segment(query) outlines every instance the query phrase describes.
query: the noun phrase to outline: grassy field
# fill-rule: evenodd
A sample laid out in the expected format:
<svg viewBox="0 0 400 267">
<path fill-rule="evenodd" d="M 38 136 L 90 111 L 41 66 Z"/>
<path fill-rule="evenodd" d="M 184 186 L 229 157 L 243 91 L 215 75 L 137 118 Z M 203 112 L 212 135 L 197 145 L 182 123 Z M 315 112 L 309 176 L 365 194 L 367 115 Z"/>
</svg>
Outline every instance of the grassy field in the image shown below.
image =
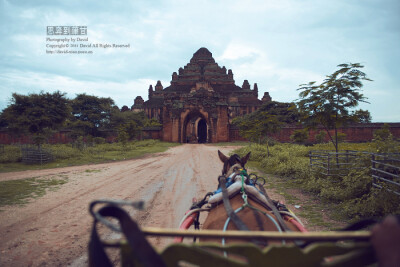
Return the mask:
<svg viewBox="0 0 400 267">
<path fill-rule="evenodd" d="M 157 140 L 146 140 L 142 141 L 137 141 L 129 142 L 124 145 L 120 143 L 104 144 L 98 144 L 89 147 L 81 146 L 73 146 L 69 144 L 44 145 L 43 148 L 50 151 L 53 155 L 55 160 L 49 163 L 29 165 L 21 162 L 21 151 L 18 146 L 6 145 L 0 155 L 0 172 L 6 172 L 28 170 L 44 169 L 71 166 L 80 165 L 101 163 L 131 159 L 140 157 L 146 154 L 153 153 L 164 152 L 170 147 L 180 145 L 176 143 L 161 142 Z"/>
<path fill-rule="evenodd" d="M 301 208 L 292 211 L 297 215 L 304 218 L 308 221 L 308 227 L 313 227 L 318 229 L 331 230 L 337 230 L 347 223 L 338 218 L 335 218 L 329 211 L 333 210 L 332 204 L 326 203 L 322 203 L 317 196 L 306 193 L 299 189 L 299 181 L 288 179 L 284 179 L 281 177 L 271 174 L 266 174 L 260 171 L 262 167 L 259 162 L 251 161 L 246 165 L 250 169 L 250 173 L 254 173 L 266 179 L 265 188 L 268 194 L 272 190 L 281 195 L 285 198 L 286 204 L 302 206 Z M 321 212 L 325 214 L 325 216 L 321 216 Z M 329 220 L 325 219 L 329 217 Z"/>
</svg>

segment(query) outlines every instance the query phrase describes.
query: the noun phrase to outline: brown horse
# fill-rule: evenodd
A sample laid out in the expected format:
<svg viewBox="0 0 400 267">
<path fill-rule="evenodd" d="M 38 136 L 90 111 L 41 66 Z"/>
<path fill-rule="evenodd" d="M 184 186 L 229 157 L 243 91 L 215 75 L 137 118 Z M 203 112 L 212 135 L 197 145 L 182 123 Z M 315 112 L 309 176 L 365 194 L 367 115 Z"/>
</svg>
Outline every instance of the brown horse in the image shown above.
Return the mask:
<svg viewBox="0 0 400 267">
<path fill-rule="evenodd" d="M 235 154 L 228 158 L 222 152 L 218 151 L 219 158 L 223 163 L 222 177 L 219 187 L 228 180 L 227 184 L 230 186 L 226 189 L 225 199 L 228 195 L 231 208 L 230 214 L 223 201 L 223 192 L 216 191 L 213 196 L 209 198 L 208 202 L 211 208 L 207 217 L 203 225 L 202 229 L 226 230 L 242 230 L 240 226 L 237 226 L 233 217 L 238 217 L 244 224 L 244 230 L 265 231 L 277 231 L 281 232 L 290 231 L 306 231 L 299 220 L 281 204 L 270 200 L 263 187 L 255 181 L 250 180 L 246 172 L 245 165 L 249 158 L 250 152 L 242 158 Z M 209 239 L 203 239 L 200 241 L 214 241 L 221 242 L 221 240 Z M 225 242 L 240 242 L 242 241 L 230 239 Z M 270 242 L 271 243 L 281 243 L 280 241 Z"/>
</svg>

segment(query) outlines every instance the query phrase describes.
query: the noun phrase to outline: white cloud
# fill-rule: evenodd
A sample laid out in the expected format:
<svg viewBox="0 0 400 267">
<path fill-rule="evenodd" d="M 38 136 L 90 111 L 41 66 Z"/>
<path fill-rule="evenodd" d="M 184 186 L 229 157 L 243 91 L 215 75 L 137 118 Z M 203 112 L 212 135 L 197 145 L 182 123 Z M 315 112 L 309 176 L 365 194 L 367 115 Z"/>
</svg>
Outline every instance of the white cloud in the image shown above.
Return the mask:
<svg viewBox="0 0 400 267">
<path fill-rule="evenodd" d="M 278 61 L 272 60 L 267 52 L 256 46 L 257 45 L 236 42 L 228 45 L 221 57 L 217 58 L 218 63 L 223 63 L 233 70 L 235 80 L 237 85 L 242 85 L 243 80 L 248 79 L 252 87 L 256 82 L 260 91 L 260 96 L 266 91 L 273 92 L 272 96 L 274 100 L 288 101 L 292 101 L 297 98 L 298 93 L 296 91 L 300 83 L 304 83 L 310 81 L 322 81 L 324 76 L 310 69 L 302 68 L 297 65 L 290 67 L 283 65 Z"/>
<path fill-rule="evenodd" d="M 26 9 L 28 10 L 23 10 L 20 15 L 21 18 L 24 19 L 33 19 L 37 17 L 38 16 L 38 12 L 37 9 Z"/>
<path fill-rule="evenodd" d="M 230 43 L 224 51 L 222 55 L 223 56 L 217 57 L 217 61 L 222 60 L 236 60 L 244 58 L 255 57 L 265 57 L 265 53 L 249 45 L 234 43 L 235 44 Z"/>
<path fill-rule="evenodd" d="M 70 98 L 74 98 L 76 94 L 84 93 L 101 97 L 111 97 L 119 107 L 126 105 L 130 107 L 133 103 L 135 97 L 140 95 L 146 100 L 148 92 L 147 90 L 150 84 L 154 87 L 157 81 L 150 79 L 140 79 L 130 80 L 123 82 L 92 81 L 76 80 L 70 77 L 49 74 L 30 72 L 24 72 L 24 73 L 16 71 L 17 72 L 4 73 L 0 78 L 0 95 L 3 100 L 1 109 L 5 108 L 7 104 L 4 100 L 11 98 L 11 93 L 15 92 L 21 94 L 37 93 L 41 91 L 50 92 L 56 91 L 67 92 L 67 96 Z M 164 86 L 169 83 L 166 81 L 162 81 Z"/>
<path fill-rule="evenodd" d="M 371 66 L 366 72 L 375 82 L 365 84 L 365 95 L 370 98 L 372 104 L 368 108 L 374 118 L 384 118 L 386 114 L 400 114 L 397 103 L 391 101 L 397 94 L 400 72 L 397 66 L 400 59 L 400 35 L 398 10 L 400 3 L 396 0 L 369 1 L 361 3 L 343 0 L 331 1 L 306 0 L 302 1 L 286 0 L 279 1 L 265 0 L 241 1 L 205 1 L 190 2 L 179 0 L 164 2 L 139 1 L 89 2 L 71 1 L 42 3 L 38 2 L 0 0 L 0 32 L 5 41 L 0 43 L 0 97 L 8 99 L 13 91 L 27 93 L 31 90 L 65 90 L 71 97 L 82 91 L 101 96 L 110 96 L 120 105 L 131 105 L 138 94 L 147 99 L 147 90 L 150 83 L 154 85 L 157 79 L 162 79 L 165 87 L 169 85 L 170 74 L 189 62 L 191 55 L 202 46 L 207 47 L 213 54 L 218 64 L 232 70 L 237 84 L 241 85 L 244 79 L 248 79 L 251 85 L 257 81 L 261 96 L 266 91 L 270 91 L 272 98 L 278 101 L 289 101 L 297 98 L 296 88 L 300 84 L 315 80 L 320 81 L 335 70 L 336 65 L 345 62 L 366 62 L 366 67 Z M 53 25 L 88 25 L 88 37 L 91 42 L 131 43 L 131 48 L 124 50 L 97 50 L 94 55 L 76 56 L 45 55 L 45 27 Z M 0 100 L 3 109 L 6 102 Z"/>
</svg>

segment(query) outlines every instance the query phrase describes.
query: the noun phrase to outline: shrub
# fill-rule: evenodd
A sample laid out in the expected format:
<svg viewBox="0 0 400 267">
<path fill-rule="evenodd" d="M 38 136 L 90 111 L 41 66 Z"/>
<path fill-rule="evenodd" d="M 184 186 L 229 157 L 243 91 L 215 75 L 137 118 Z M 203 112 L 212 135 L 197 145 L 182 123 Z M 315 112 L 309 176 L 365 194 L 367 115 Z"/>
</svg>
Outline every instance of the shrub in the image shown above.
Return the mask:
<svg viewBox="0 0 400 267">
<path fill-rule="evenodd" d="M 327 176 L 315 170 L 309 168 L 309 160 L 308 156 L 311 149 L 303 145 L 289 144 L 277 144 L 270 149 L 270 156 L 267 158 L 267 150 L 265 145 L 252 144 L 234 151 L 242 156 L 250 152 L 252 153 L 250 159 L 259 163 L 261 169 L 265 172 L 278 175 L 287 179 L 296 179 L 301 187 L 313 194 L 317 195 L 323 200 L 328 202 L 335 203 L 339 214 L 351 220 L 355 220 L 371 216 L 383 216 L 388 214 L 400 212 L 400 197 L 384 189 L 378 189 L 372 186 L 372 179 L 369 171 L 370 163 L 370 156 L 360 153 L 360 160 L 356 162 L 353 167 L 358 167 L 349 171 L 347 175 L 343 176 Z M 357 151 L 371 151 L 374 147 L 374 143 L 357 144 L 351 143 L 343 143 L 341 149 Z M 331 143 L 317 145 L 312 149 L 319 150 L 328 150 L 333 148 Z M 388 189 L 392 189 L 389 184 L 384 186 Z M 395 148 L 398 153 L 399 151 L 398 143 Z"/>
<path fill-rule="evenodd" d="M 389 125 L 388 124 L 384 124 L 384 126 L 380 129 L 374 131 L 373 148 L 374 152 L 381 153 L 395 153 L 399 152 L 400 148 L 399 142 L 395 141 L 392 134 L 391 134 Z"/>
<path fill-rule="evenodd" d="M 345 133 L 339 132 L 338 132 L 337 136 L 338 138 L 338 142 L 342 142 L 345 141 L 346 135 Z"/>
<path fill-rule="evenodd" d="M 235 150 L 235 154 L 236 153 L 242 157 L 246 155 L 247 153 L 251 152 L 250 159 L 250 160 L 259 162 L 260 161 L 267 157 L 268 151 L 267 153 L 267 148 L 265 145 L 261 145 L 256 143 L 253 143 L 249 145 L 251 146 L 245 146 L 239 149 Z"/>
<path fill-rule="evenodd" d="M 9 163 L 20 162 L 22 158 L 21 157 L 21 151 L 20 147 L 12 145 L 5 145 L 3 150 L 1 154 L 0 152 L 0 163 Z"/>
<path fill-rule="evenodd" d="M 325 131 L 320 131 L 316 136 L 315 134 L 315 139 L 317 143 L 324 143 L 325 139 L 325 138 L 327 134 Z"/>
<path fill-rule="evenodd" d="M 94 139 L 93 137 L 93 142 L 96 144 L 104 144 L 106 140 L 104 139 L 106 138 L 100 137 L 95 137 Z"/>
<path fill-rule="evenodd" d="M 355 198 L 341 203 L 338 207 L 342 214 L 342 215 L 347 217 L 351 219 L 351 221 L 357 221 L 363 218 L 368 217 L 383 217 L 388 214 L 400 214 L 400 207 L 398 203 L 400 203 L 400 196 L 394 194 L 385 190 L 377 189 L 379 188 L 372 187 L 369 193 L 364 195 L 359 198 Z"/>
<path fill-rule="evenodd" d="M 290 137 L 291 140 L 296 143 L 303 143 L 307 141 L 309 137 L 308 129 L 302 129 L 298 130 L 295 130 L 293 134 Z"/>
<path fill-rule="evenodd" d="M 59 144 L 56 144 L 52 145 L 46 145 L 45 148 L 50 150 L 56 160 L 61 159 L 59 160 L 74 158 L 79 158 L 82 154 L 82 150 L 76 147 L 67 145 Z"/>
<path fill-rule="evenodd" d="M 322 186 L 320 193 L 320 196 L 325 199 L 335 202 L 341 202 L 356 198 L 362 197 L 363 195 L 368 194 L 371 188 L 372 184 L 372 179 L 369 173 L 369 169 L 367 168 L 362 170 L 351 170 L 348 175 L 334 179 L 330 177 L 326 177 L 325 182 L 321 184 Z"/>
</svg>

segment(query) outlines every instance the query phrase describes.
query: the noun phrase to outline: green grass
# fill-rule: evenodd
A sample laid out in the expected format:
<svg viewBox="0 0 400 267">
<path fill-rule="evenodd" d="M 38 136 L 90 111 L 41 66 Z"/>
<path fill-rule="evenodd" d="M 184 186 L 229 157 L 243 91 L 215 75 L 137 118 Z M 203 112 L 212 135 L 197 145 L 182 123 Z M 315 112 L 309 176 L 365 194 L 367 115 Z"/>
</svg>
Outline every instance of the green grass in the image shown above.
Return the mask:
<svg viewBox="0 0 400 267">
<path fill-rule="evenodd" d="M 259 171 L 261 166 L 259 162 L 253 161 L 249 161 L 247 165 L 248 168 L 251 169 L 250 173 L 254 173 L 265 178 L 266 182 L 265 186 L 267 193 L 271 190 L 273 190 L 278 193 L 284 197 L 287 204 L 294 205 L 300 205 L 301 209 L 297 210 L 293 210 L 294 213 L 306 219 L 311 227 L 322 227 L 328 230 L 334 230 L 338 228 L 336 223 L 330 222 L 326 222 L 321 215 L 323 209 L 324 213 L 328 213 L 331 209 L 330 205 L 326 203 L 322 203 L 313 196 L 309 195 L 305 192 L 300 192 L 307 196 L 305 201 L 301 200 L 290 192 L 288 191 L 291 189 L 299 190 L 299 184 L 297 181 L 280 177 L 274 175 L 262 173 Z"/>
<path fill-rule="evenodd" d="M 278 143 L 269 148 L 270 155 L 269 157 L 266 145 L 252 144 L 239 148 L 232 152 L 243 156 L 251 151 L 250 161 L 248 166 L 253 166 L 266 173 L 281 177 L 269 186 L 275 186 L 285 194 L 284 188 L 297 188 L 306 192 L 310 197 L 319 200 L 314 203 L 320 203 L 328 208 L 331 216 L 330 217 L 336 220 L 346 222 L 354 222 L 364 218 L 373 217 L 383 217 L 389 214 L 394 214 L 400 211 L 399 205 L 400 201 L 399 197 L 385 190 L 380 190 L 372 187 L 372 176 L 369 174 L 370 162 L 368 158 L 365 162 L 362 159 L 359 164 L 366 164 L 363 169 L 356 169 L 349 171 L 347 175 L 343 176 L 331 176 L 327 177 L 316 170 L 310 169 L 308 155 L 310 150 L 333 150 L 332 144 L 320 144 L 309 147 L 293 144 L 282 144 Z M 380 148 L 378 143 L 373 142 L 369 143 L 340 143 L 340 150 L 364 151 L 373 152 Z M 301 212 L 306 212 L 312 222 L 319 224 L 318 208 L 314 210 L 308 206 Z M 392 147 L 396 152 L 400 152 L 399 143 L 393 143 Z"/>
<path fill-rule="evenodd" d="M 218 146 L 244 146 L 249 145 L 249 142 L 245 141 L 236 141 L 234 142 L 223 142 L 207 144 L 207 145 Z"/>
<path fill-rule="evenodd" d="M 84 171 L 87 173 L 96 173 L 101 172 L 101 170 L 93 169 L 88 169 Z"/>
<path fill-rule="evenodd" d="M 101 163 L 139 158 L 147 154 L 162 152 L 166 151 L 170 147 L 180 145 L 176 143 L 161 142 L 157 140 L 146 140 L 142 141 L 136 141 L 127 143 L 124 147 L 121 143 L 105 144 L 100 144 L 90 147 L 84 149 L 80 149 L 69 144 L 43 145 L 45 149 L 51 150 L 54 156 L 55 160 L 52 162 L 40 165 L 41 164 L 35 164 L 29 165 L 21 163 L 21 155 L 17 146 L 5 146 L 5 151 L 0 158 L 0 172 L 6 172 L 28 170 L 47 169 L 52 168 Z"/>
<path fill-rule="evenodd" d="M 29 202 L 29 200 L 37 198 L 45 195 L 48 190 L 56 190 L 63 184 L 67 183 L 68 179 L 64 176 L 55 177 L 47 178 L 36 177 L 25 179 L 4 181 L 0 182 L 0 207 L 11 205 L 20 205 L 25 204 Z"/>
</svg>

